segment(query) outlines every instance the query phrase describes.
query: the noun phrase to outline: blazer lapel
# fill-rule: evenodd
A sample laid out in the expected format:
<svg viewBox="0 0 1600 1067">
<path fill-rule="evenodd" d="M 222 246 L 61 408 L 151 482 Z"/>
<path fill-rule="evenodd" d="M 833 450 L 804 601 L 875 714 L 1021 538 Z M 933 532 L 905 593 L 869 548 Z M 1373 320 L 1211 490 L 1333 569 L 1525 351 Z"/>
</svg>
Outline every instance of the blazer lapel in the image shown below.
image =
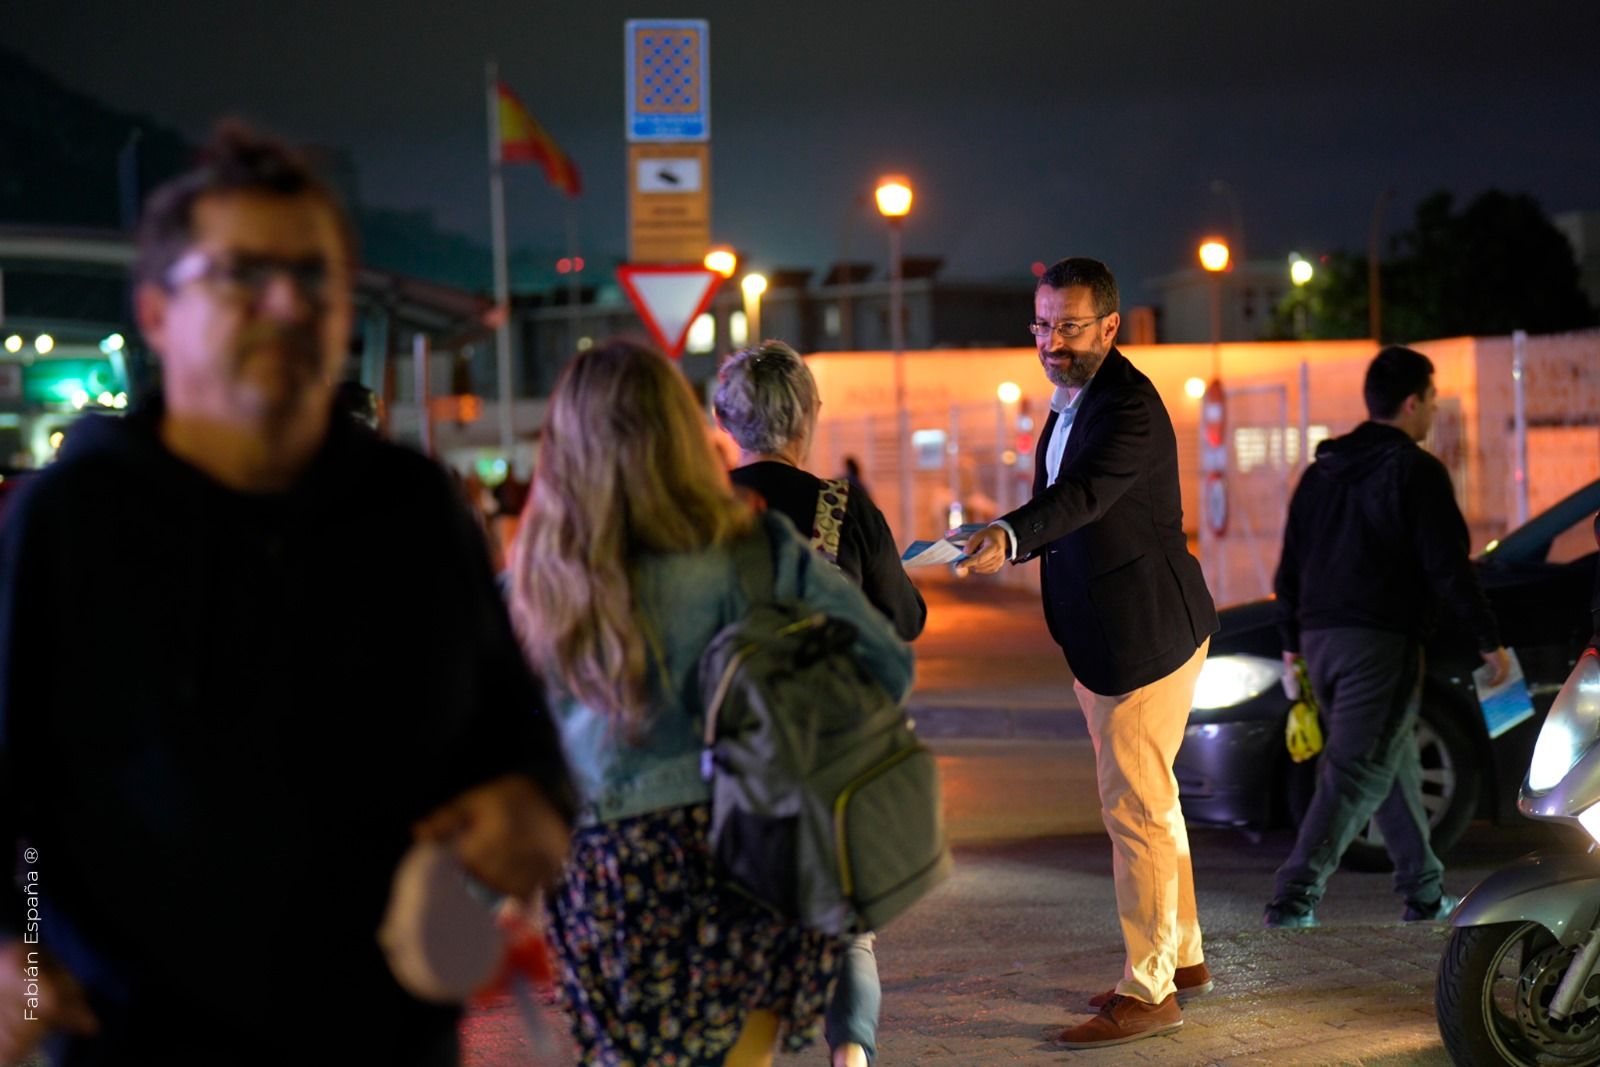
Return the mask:
<svg viewBox="0 0 1600 1067">
<path fill-rule="evenodd" d="M 1074 451 L 1074 440 L 1081 439 L 1081 433 L 1075 438 L 1073 432 L 1079 431 L 1095 406 L 1098 397 L 1126 379 L 1131 364 L 1114 346 L 1108 353 L 1099 370 L 1085 387 L 1085 393 L 1081 395 L 1072 428 L 1064 447 L 1062 461 L 1063 468 Z M 1096 389 L 1096 383 L 1100 383 L 1100 388 Z"/>
</svg>

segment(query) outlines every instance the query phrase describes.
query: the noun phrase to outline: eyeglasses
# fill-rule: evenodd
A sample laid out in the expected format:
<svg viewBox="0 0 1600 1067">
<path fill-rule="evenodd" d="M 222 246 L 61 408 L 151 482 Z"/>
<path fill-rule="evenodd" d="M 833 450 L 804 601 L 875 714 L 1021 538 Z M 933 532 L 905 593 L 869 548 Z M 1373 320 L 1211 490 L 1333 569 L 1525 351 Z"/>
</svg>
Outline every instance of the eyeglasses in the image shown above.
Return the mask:
<svg viewBox="0 0 1600 1067">
<path fill-rule="evenodd" d="M 194 281 L 203 281 L 229 298 L 253 301 L 259 300 L 277 275 L 285 274 L 305 298 L 314 303 L 322 303 L 329 293 L 332 271 L 327 261 L 319 257 L 294 259 L 257 255 L 219 255 L 196 249 L 179 258 L 167 273 L 166 282 L 169 289 L 175 289 Z"/>
<path fill-rule="evenodd" d="M 1053 335 L 1058 335 L 1065 340 L 1075 339 L 1084 333 L 1090 325 L 1106 317 L 1110 312 L 1083 320 L 1067 320 L 1056 324 L 1037 319 L 1033 320 L 1028 327 L 1030 333 L 1039 338 L 1049 338 Z"/>
</svg>

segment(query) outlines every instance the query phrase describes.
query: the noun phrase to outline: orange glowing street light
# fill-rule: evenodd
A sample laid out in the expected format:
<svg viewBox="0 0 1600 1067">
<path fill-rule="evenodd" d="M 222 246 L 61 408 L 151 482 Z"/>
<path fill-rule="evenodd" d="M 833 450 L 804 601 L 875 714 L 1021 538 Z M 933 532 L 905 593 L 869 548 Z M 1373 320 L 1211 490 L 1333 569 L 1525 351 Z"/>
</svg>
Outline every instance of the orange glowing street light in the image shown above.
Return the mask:
<svg viewBox="0 0 1600 1067">
<path fill-rule="evenodd" d="M 768 279 L 762 274 L 753 272 L 746 275 L 740 283 L 743 296 L 746 321 L 746 343 L 753 347 L 761 344 L 761 298 L 768 288 Z"/>
<path fill-rule="evenodd" d="M 913 199 L 913 192 L 908 179 L 900 174 L 881 177 L 875 191 L 876 201 L 879 212 L 887 218 L 901 218 L 909 214 Z"/>
<path fill-rule="evenodd" d="M 1230 263 L 1230 251 L 1228 245 L 1222 239 L 1213 237 L 1207 239 L 1199 246 L 1198 253 L 1200 263 L 1206 271 L 1214 273 L 1228 270 Z"/>
<path fill-rule="evenodd" d="M 894 400 L 896 412 L 897 460 L 899 472 L 900 506 L 899 511 L 901 540 L 913 535 L 914 514 L 911 497 L 913 490 L 909 444 L 910 426 L 906 400 L 903 353 L 904 345 L 903 276 L 901 241 L 901 227 L 911 208 L 913 193 L 908 179 L 901 175 L 888 175 L 880 178 L 875 191 L 877 207 L 888 223 L 890 242 L 890 289 L 889 328 L 894 374 Z"/>
<path fill-rule="evenodd" d="M 716 273 L 725 279 L 729 279 L 737 272 L 738 260 L 732 249 L 725 246 L 716 246 L 709 250 L 704 257 L 703 264 L 705 268 Z"/>
<path fill-rule="evenodd" d="M 1220 346 L 1222 328 L 1221 273 L 1230 269 L 1230 250 L 1225 241 L 1218 237 L 1208 237 L 1199 246 L 1198 255 L 1201 265 L 1211 276 L 1210 306 L 1212 355 L 1212 376 L 1214 381 L 1220 376 Z"/>
</svg>

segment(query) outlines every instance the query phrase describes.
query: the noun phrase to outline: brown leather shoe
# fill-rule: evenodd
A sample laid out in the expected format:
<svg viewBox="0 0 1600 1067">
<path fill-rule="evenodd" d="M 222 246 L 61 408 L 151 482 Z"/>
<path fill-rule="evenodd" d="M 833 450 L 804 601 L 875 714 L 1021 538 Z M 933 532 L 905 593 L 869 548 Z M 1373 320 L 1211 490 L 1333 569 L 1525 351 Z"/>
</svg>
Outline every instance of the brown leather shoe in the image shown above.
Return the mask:
<svg viewBox="0 0 1600 1067">
<path fill-rule="evenodd" d="M 1213 977 L 1204 961 L 1195 965 L 1176 968 L 1173 978 L 1177 1000 L 1181 1004 L 1192 998 L 1206 994 L 1215 989 Z M 1090 998 L 1088 1003 L 1091 1008 L 1100 1009 L 1116 994 L 1114 987 Z"/>
<path fill-rule="evenodd" d="M 1116 1045 L 1172 1032 L 1182 1026 L 1183 1019 L 1174 994 L 1170 994 L 1159 1005 L 1151 1005 L 1130 996 L 1115 995 L 1101 1009 L 1098 1015 L 1086 1022 L 1062 1031 L 1055 1040 L 1058 1045 L 1070 1049 L 1085 1049 Z"/>
</svg>

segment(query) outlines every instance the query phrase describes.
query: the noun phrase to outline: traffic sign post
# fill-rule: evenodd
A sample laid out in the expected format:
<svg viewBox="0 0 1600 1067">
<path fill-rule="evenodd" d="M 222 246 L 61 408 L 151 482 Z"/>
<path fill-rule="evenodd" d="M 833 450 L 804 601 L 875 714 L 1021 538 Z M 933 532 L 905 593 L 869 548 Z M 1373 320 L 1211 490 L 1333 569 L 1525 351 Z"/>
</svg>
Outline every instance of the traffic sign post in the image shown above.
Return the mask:
<svg viewBox="0 0 1600 1067">
<path fill-rule="evenodd" d="M 1227 567 L 1225 538 L 1228 517 L 1226 393 L 1220 379 L 1214 377 L 1207 387 L 1201 401 L 1201 424 L 1200 455 L 1202 476 L 1201 499 L 1202 520 L 1200 534 L 1202 563 L 1213 557 L 1213 594 L 1220 602 L 1227 597 Z"/>
<path fill-rule="evenodd" d="M 632 19 L 625 22 L 626 90 L 625 132 L 628 141 L 629 225 L 629 262 L 637 264 L 699 263 L 711 242 L 710 207 L 709 25 L 704 19 Z"/>
<path fill-rule="evenodd" d="M 675 359 L 682 353 L 690 327 L 696 318 L 706 310 L 723 279 L 721 275 L 701 265 L 636 265 L 619 266 L 617 273 L 620 284 L 638 311 L 645 326 L 667 354 Z"/>
<path fill-rule="evenodd" d="M 1219 471 L 1213 471 L 1205 474 L 1203 507 L 1207 524 L 1213 536 L 1219 538 L 1224 537 L 1227 529 L 1228 511 L 1227 487 L 1223 473 Z"/>
<path fill-rule="evenodd" d="M 629 184 L 629 262 L 638 263 L 680 264 L 700 261 L 711 244 L 709 144 L 646 143 L 628 145 Z"/>
<path fill-rule="evenodd" d="M 709 26 L 704 19 L 631 19 L 625 23 L 625 45 L 627 80 L 627 139 L 631 142 L 656 141 L 708 141 L 710 136 L 709 99 Z"/>
</svg>

